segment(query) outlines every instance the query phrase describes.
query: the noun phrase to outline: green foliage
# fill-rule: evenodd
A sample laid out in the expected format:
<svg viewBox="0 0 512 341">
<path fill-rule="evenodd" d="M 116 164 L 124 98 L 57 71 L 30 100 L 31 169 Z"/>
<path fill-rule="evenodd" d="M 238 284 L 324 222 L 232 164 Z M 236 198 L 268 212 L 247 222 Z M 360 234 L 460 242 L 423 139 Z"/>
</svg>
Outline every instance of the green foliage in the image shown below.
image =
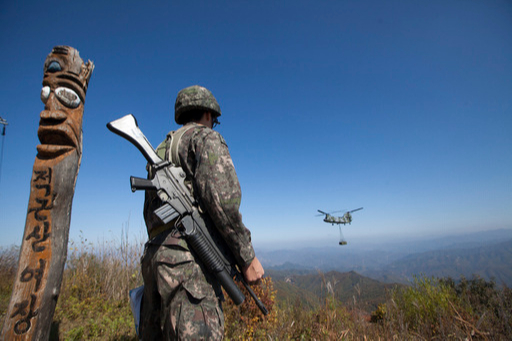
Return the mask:
<svg viewBox="0 0 512 341">
<path fill-rule="evenodd" d="M 130 308 L 128 302 L 118 300 L 110 299 L 104 296 L 90 297 L 83 299 L 79 299 L 70 295 L 66 300 L 59 300 L 59 305 L 54 316 L 54 322 L 58 327 L 60 331 L 60 338 L 67 340 L 118 340 L 122 339 L 129 340 L 136 340 L 133 324 L 133 320 Z"/>
<path fill-rule="evenodd" d="M 487 281 L 478 276 L 474 276 L 470 279 L 463 278 L 457 283 L 451 278 L 441 280 L 455 291 L 461 306 L 460 311 L 457 311 L 457 318 L 462 319 L 475 330 L 485 330 L 490 339 L 499 339 L 506 335 L 512 335 L 512 290 L 506 286 L 501 289 L 496 288 L 496 284 L 493 280 Z"/>
<path fill-rule="evenodd" d="M 379 304 L 377 308 L 374 312 L 372 312 L 370 321 L 373 323 L 381 323 L 384 319 L 386 315 L 386 308 L 385 304 Z"/>
<path fill-rule="evenodd" d="M 449 278 L 445 279 L 429 278 L 423 277 L 414 279 L 414 283 L 409 287 L 394 290 L 384 306 L 372 313 L 372 319 L 382 325 L 386 331 L 392 335 L 407 337 L 413 335 L 428 339 L 485 339 L 502 340 L 509 339 L 512 331 L 512 294 L 509 288 L 497 289 L 494 282 L 489 282 L 477 277 L 469 281 L 464 278 L 458 283 Z"/>
<path fill-rule="evenodd" d="M 410 330 L 417 333 L 431 337 L 438 335 L 443 327 L 442 322 L 445 320 L 449 320 L 453 313 L 450 302 L 454 302 L 456 297 L 453 291 L 446 285 L 433 278 L 424 278 L 415 278 L 412 286 L 399 290 L 395 290 L 392 294 L 391 304 L 388 310 L 396 312 L 399 321 L 406 326 Z"/>
</svg>

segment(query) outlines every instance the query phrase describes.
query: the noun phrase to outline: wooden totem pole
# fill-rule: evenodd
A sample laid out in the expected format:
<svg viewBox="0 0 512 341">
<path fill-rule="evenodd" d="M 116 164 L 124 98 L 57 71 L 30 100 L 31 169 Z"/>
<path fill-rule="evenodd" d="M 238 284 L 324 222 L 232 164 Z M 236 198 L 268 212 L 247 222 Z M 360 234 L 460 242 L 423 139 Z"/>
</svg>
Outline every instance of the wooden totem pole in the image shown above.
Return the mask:
<svg viewBox="0 0 512 341">
<path fill-rule="evenodd" d="M 83 109 L 88 83 L 95 65 L 89 60 L 85 65 L 76 49 L 66 46 L 56 46 L 47 57 L 44 66 L 43 87 L 41 93 L 44 109 L 40 114 L 38 136 L 41 144 L 37 146 L 37 153 L 34 164 L 30 187 L 30 193 L 25 228 L 20 252 L 19 265 L 1 336 L 2 340 L 48 340 L 55 308 L 60 291 L 64 266 L 66 260 L 72 201 L 82 154 L 82 127 Z"/>
</svg>

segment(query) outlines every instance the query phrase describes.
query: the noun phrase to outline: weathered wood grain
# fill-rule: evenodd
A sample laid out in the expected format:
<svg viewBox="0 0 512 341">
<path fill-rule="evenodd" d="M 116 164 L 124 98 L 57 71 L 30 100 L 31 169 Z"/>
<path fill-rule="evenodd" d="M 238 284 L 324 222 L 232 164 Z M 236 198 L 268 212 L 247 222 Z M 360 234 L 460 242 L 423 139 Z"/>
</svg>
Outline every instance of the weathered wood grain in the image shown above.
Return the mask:
<svg viewBox="0 0 512 341">
<path fill-rule="evenodd" d="M 41 94 L 41 98 L 45 106 L 40 115 L 38 134 L 40 142 L 34 164 L 30 186 L 30 194 L 17 274 L 1 335 L 2 340 L 48 340 L 53 316 L 60 290 L 64 266 L 66 260 L 72 202 L 82 155 L 82 124 L 85 96 L 94 65 L 91 61 L 84 63 L 76 49 L 66 46 L 56 46 L 47 57 L 44 66 L 43 88 Z"/>
</svg>

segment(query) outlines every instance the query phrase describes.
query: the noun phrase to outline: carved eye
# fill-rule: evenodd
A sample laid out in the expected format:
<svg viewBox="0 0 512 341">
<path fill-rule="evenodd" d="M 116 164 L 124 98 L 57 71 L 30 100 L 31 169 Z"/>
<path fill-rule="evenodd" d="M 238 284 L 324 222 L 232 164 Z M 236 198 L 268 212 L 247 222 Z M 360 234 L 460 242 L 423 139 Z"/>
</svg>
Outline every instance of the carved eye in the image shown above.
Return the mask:
<svg viewBox="0 0 512 341">
<path fill-rule="evenodd" d="M 50 87 L 48 86 L 44 86 L 41 91 L 41 98 L 42 102 L 46 104 L 47 101 L 49 97 L 50 93 Z"/>
<path fill-rule="evenodd" d="M 72 90 L 68 88 L 62 87 L 60 87 L 55 90 L 55 93 L 57 97 L 62 103 L 68 107 L 73 109 L 78 107 L 80 103 L 80 99 L 78 95 Z"/>
</svg>

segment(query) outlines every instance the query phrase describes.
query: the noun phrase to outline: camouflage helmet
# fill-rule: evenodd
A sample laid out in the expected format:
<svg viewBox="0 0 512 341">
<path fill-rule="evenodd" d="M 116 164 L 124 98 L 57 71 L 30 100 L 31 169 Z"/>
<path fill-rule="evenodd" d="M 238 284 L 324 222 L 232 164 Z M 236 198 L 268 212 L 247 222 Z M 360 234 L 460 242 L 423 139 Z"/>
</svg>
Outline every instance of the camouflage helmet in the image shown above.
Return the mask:
<svg viewBox="0 0 512 341">
<path fill-rule="evenodd" d="M 212 112 L 216 117 L 221 115 L 220 107 L 212 93 L 207 89 L 198 85 L 194 85 L 181 90 L 177 96 L 175 104 L 175 120 L 177 124 L 183 124 L 184 118 L 189 111 L 199 109 Z"/>
</svg>

